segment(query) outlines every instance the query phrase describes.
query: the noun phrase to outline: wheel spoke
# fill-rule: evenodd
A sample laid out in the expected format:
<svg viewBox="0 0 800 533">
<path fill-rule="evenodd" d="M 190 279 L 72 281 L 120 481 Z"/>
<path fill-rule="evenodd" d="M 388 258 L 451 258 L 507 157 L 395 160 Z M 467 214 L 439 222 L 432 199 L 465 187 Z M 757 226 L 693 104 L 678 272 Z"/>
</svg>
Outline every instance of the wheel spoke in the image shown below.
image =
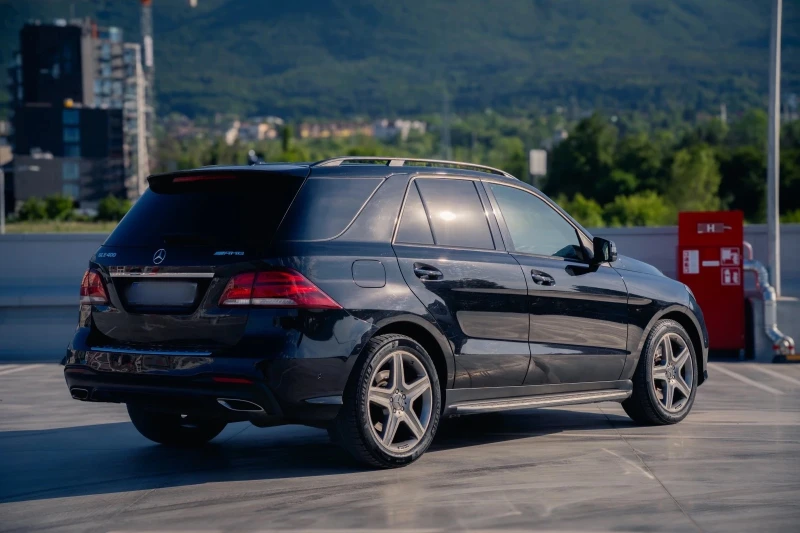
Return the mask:
<svg viewBox="0 0 800 533">
<path fill-rule="evenodd" d="M 433 384 L 422 362 L 414 352 L 403 350 L 397 350 L 387 354 L 374 366 L 367 390 L 367 412 L 373 437 L 382 448 L 395 453 L 405 453 L 410 449 L 409 445 L 415 445 L 426 435 L 426 427 L 431 419 L 433 402 Z"/>
<path fill-rule="evenodd" d="M 686 363 L 690 354 L 688 347 L 684 346 L 683 348 L 675 358 L 675 364 L 674 364 L 676 371 L 680 371 Z"/>
<path fill-rule="evenodd" d="M 669 335 L 667 335 L 663 338 L 662 345 L 662 352 L 666 365 L 670 363 L 674 360 L 671 340 Z"/>
<path fill-rule="evenodd" d="M 421 378 L 410 385 L 404 386 L 405 393 L 408 398 L 408 402 L 413 402 L 417 398 L 427 391 L 430 387 L 430 381 L 426 375 Z"/>
<path fill-rule="evenodd" d="M 690 387 L 681 376 L 677 376 L 675 380 L 674 386 L 684 395 L 687 400 L 692 392 Z"/>
<path fill-rule="evenodd" d="M 387 446 L 391 445 L 395 437 L 398 427 L 399 420 L 394 411 L 390 409 L 389 414 L 387 418 L 383 432 L 382 439 L 384 445 Z"/>
<path fill-rule="evenodd" d="M 404 412 L 404 421 L 416 438 L 417 440 L 421 439 L 424 434 L 425 430 L 421 422 L 414 411 L 411 409 L 409 409 Z"/>
<path fill-rule="evenodd" d="M 664 389 L 664 400 L 666 410 L 671 410 L 673 405 L 674 397 L 674 386 L 669 380 L 665 382 Z"/>
<path fill-rule="evenodd" d="M 368 398 L 370 402 L 381 406 L 387 408 L 391 410 L 392 408 L 391 400 L 393 390 L 381 387 L 370 387 L 369 392 Z"/>
<path fill-rule="evenodd" d="M 401 353 L 397 352 L 392 355 L 391 382 L 390 387 L 392 391 L 398 390 L 402 385 L 404 381 L 403 374 L 403 364 L 402 357 Z"/>
<path fill-rule="evenodd" d="M 653 379 L 656 380 L 666 380 L 666 367 L 664 366 L 658 365 L 653 368 Z"/>
</svg>

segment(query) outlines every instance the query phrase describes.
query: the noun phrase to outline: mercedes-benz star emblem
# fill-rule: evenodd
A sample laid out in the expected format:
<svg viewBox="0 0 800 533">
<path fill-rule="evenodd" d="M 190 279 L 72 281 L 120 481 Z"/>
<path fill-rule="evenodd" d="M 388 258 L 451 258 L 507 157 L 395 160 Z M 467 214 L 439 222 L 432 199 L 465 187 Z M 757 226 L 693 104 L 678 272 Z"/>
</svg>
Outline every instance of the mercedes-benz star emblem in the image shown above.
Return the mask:
<svg viewBox="0 0 800 533">
<path fill-rule="evenodd" d="M 155 253 L 153 257 L 153 262 L 156 266 L 157 265 L 161 264 L 165 259 L 166 255 L 166 250 L 164 249 L 160 249 L 155 252 Z"/>
</svg>

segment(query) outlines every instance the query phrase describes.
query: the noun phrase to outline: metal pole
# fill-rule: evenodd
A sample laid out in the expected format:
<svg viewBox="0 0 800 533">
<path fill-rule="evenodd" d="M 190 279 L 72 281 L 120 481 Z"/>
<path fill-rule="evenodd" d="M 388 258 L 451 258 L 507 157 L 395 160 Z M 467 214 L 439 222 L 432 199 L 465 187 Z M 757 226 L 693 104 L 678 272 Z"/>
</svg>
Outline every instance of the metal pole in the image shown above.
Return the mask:
<svg viewBox="0 0 800 533">
<path fill-rule="evenodd" d="M 6 233 L 5 220 L 6 216 L 5 209 L 5 175 L 3 170 L 0 166 L 0 235 L 4 235 Z"/>
<path fill-rule="evenodd" d="M 780 110 L 781 39 L 782 0 L 774 0 L 772 18 L 770 49 L 770 78 L 768 151 L 767 194 L 768 263 L 771 283 L 775 290 L 777 298 L 781 296 L 780 245 L 779 178 L 779 172 Z"/>
</svg>

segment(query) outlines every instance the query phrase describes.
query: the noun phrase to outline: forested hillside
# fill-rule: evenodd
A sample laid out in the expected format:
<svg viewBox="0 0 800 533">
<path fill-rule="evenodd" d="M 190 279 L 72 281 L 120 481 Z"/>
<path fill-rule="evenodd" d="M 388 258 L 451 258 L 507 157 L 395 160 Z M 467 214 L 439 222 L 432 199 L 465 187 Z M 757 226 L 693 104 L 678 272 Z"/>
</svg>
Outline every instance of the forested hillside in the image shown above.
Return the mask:
<svg viewBox="0 0 800 533">
<path fill-rule="evenodd" d="M 160 111 L 178 111 L 196 116 L 218 111 L 310 116 L 439 112 L 446 87 L 456 110 L 534 108 L 559 104 L 589 108 L 602 106 L 646 109 L 674 101 L 691 108 L 710 108 L 723 100 L 733 107 L 764 103 L 767 78 L 770 2 L 729 0 L 412 0 L 388 2 L 376 0 L 201 0 L 193 10 L 186 0 L 153 0 Z M 8 0 L 0 4 L 0 51 L 4 65 L 17 44 L 18 27 L 28 18 L 90 16 L 125 29 L 129 40 L 138 38 L 139 0 Z M 784 0 L 784 87 L 800 93 L 800 0 Z"/>
</svg>

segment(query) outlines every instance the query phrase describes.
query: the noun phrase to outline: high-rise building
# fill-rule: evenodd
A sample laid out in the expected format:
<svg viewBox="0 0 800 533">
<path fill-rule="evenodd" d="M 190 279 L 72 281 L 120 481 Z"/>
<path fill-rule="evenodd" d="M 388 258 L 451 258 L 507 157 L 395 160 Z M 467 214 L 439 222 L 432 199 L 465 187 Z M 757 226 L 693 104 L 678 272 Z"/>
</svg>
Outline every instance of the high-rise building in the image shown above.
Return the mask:
<svg viewBox="0 0 800 533">
<path fill-rule="evenodd" d="M 13 129 L 12 140 L 15 162 L 22 166 L 39 168 L 37 172 L 14 172 L 14 193 L 18 203 L 32 196 L 42 197 L 58 193 L 73 197 L 83 207 L 91 207 L 108 194 L 135 199 L 143 192 L 148 172 L 147 131 L 138 126 L 142 123 L 144 82 L 139 44 L 125 43 L 120 28 L 98 26 L 89 20 L 56 21 L 50 24 L 31 21 L 20 30 L 20 48 L 9 69 Z"/>
</svg>

